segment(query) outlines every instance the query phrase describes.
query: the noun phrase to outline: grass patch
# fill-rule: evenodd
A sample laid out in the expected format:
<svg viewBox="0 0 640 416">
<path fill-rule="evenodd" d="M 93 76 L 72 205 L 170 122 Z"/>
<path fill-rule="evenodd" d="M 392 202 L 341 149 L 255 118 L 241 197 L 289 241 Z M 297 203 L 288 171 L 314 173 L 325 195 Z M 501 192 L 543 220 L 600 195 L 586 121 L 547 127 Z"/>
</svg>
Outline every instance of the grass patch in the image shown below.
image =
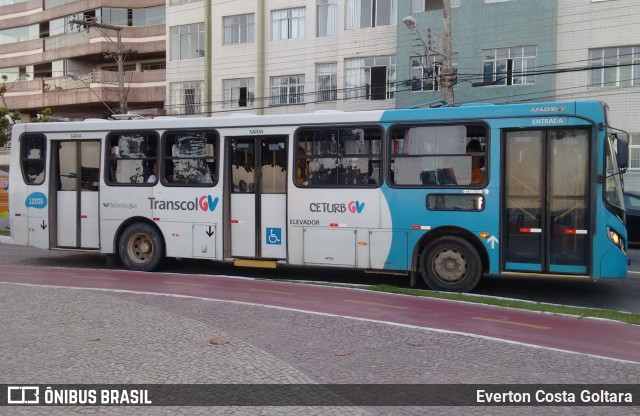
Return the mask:
<svg viewBox="0 0 640 416">
<path fill-rule="evenodd" d="M 640 314 L 601 309 L 587 308 L 514 300 L 502 299 L 470 294 L 452 293 L 398 287 L 387 285 L 375 285 L 377 286 L 363 287 L 364 289 L 381 292 L 402 294 L 407 295 L 461 301 L 489 305 L 513 308 L 534 311 L 570 315 L 585 318 L 597 318 L 614 320 L 636 325 L 640 325 Z"/>
<path fill-rule="evenodd" d="M 6 236 L 10 237 L 11 235 L 10 230 L 6 229 L 0 229 L 0 236 Z"/>
<path fill-rule="evenodd" d="M 379 285 L 367 286 L 363 285 L 357 287 L 363 290 L 399 294 L 422 297 L 441 299 L 458 301 L 511 308 L 532 311 L 575 316 L 582 318 L 596 318 L 612 320 L 636 325 L 640 325 L 640 314 L 615 311 L 609 310 L 566 306 L 543 303 L 495 298 L 480 295 L 433 291 L 419 289 L 398 287 L 389 285 Z M 354 287 L 351 285 L 309 282 L 309 284 L 314 284 L 343 287 L 347 286 Z M 296 281 L 296 283 L 308 283 L 306 282 Z"/>
</svg>

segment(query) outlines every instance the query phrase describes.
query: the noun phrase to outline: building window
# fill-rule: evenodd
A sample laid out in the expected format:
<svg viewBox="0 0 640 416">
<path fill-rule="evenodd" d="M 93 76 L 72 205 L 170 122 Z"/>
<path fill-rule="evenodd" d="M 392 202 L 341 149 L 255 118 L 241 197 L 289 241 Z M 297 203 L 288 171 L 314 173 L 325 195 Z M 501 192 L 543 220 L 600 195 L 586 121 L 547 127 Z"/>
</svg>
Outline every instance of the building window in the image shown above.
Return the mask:
<svg viewBox="0 0 640 416">
<path fill-rule="evenodd" d="M 107 183 L 114 184 L 131 184 L 152 185 L 157 183 L 156 161 L 158 140 L 156 133 L 146 133 L 130 132 L 124 133 L 110 134 L 107 138 L 109 148 L 108 165 L 108 179 Z"/>
<path fill-rule="evenodd" d="M 382 181 L 381 156 L 381 145 L 382 131 L 379 127 L 357 126 L 347 128 L 329 127 L 320 128 L 300 128 L 296 134 L 297 150 L 295 154 L 295 182 L 298 186 L 311 187 L 377 187 Z"/>
<path fill-rule="evenodd" d="M 485 163 L 487 159 L 487 129 L 485 125 L 466 124 L 455 125 L 421 126 L 420 125 L 396 127 L 391 130 L 390 158 L 389 163 L 391 171 L 390 182 L 395 185 L 421 187 L 460 186 L 481 186 L 486 183 L 485 170 Z"/>
<path fill-rule="evenodd" d="M 35 24 L 37 25 L 32 25 L 0 30 L 0 45 L 9 44 L 34 40 L 39 38 L 39 25 Z"/>
<path fill-rule="evenodd" d="M 589 86 L 594 87 L 622 87 L 636 85 L 640 85 L 640 46 L 630 46 L 628 47 L 618 47 L 598 49 L 593 49 L 589 51 L 589 59 L 590 75 Z"/>
<path fill-rule="evenodd" d="M 203 0 L 169 0 L 168 3 L 169 6 L 173 6 L 190 3 L 202 1 Z"/>
<path fill-rule="evenodd" d="M 333 101 L 337 100 L 337 63 L 324 63 L 316 65 L 316 81 L 317 101 L 320 102 Z"/>
<path fill-rule="evenodd" d="M 337 0 L 317 0 L 317 36 L 322 37 L 335 35 L 337 32 Z"/>
<path fill-rule="evenodd" d="M 423 56 L 415 56 L 411 58 L 411 91 L 436 91 L 440 90 L 439 79 L 441 68 L 441 63 L 437 62 L 433 62 L 427 63 L 428 58 Z"/>
<path fill-rule="evenodd" d="M 345 21 L 345 28 L 350 29 L 364 28 L 387 25 L 395 25 L 397 20 L 397 0 L 347 0 L 346 4 Z"/>
<path fill-rule="evenodd" d="M 4 83 L 10 83 L 27 80 L 30 75 L 27 71 L 27 66 L 20 66 L 16 67 L 4 68 L 0 69 L 0 77 L 6 77 L 6 79 L 3 78 Z"/>
<path fill-rule="evenodd" d="M 443 0 L 412 0 L 412 11 L 415 12 L 432 11 L 437 10 L 441 10 L 444 8 L 443 4 Z M 451 7 L 458 7 L 453 5 L 454 1 L 452 1 Z M 459 6 L 459 1 L 458 4 Z"/>
<path fill-rule="evenodd" d="M 636 172 L 640 171 L 640 134 L 636 133 L 634 134 L 629 134 L 629 152 L 628 169 L 631 171 L 636 171 Z"/>
<path fill-rule="evenodd" d="M 75 19 L 79 20 L 83 20 L 85 17 L 84 12 L 76 14 L 59 18 L 50 20 L 49 23 L 49 32 L 48 36 L 51 37 L 63 34 L 72 33 L 76 33 L 85 30 L 85 28 L 79 25 L 75 25 L 70 23 L 70 21 Z"/>
<path fill-rule="evenodd" d="M 254 89 L 254 78 L 244 78 L 242 79 L 233 79 L 223 80 L 224 100 L 224 107 L 228 108 L 245 107 L 253 107 L 255 94 Z"/>
<path fill-rule="evenodd" d="M 382 100 L 394 98 L 396 73 L 396 60 L 395 56 L 382 56 L 378 57 L 345 59 L 345 73 L 346 99 L 373 100 Z"/>
<path fill-rule="evenodd" d="M 535 84 L 535 77 L 532 73 L 536 68 L 537 46 L 521 46 L 519 47 L 489 49 L 485 49 L 481 52 L 484 57 L 483 66 L 483 82 L 487 85 L 514 85 Z"/>
<path fill-rule="evenodd" d="M 299 8 L 294 8 L 278 10 L 274 10 L 271 14 L 272 18 L 272 40 L 280 40 L 287 39 L 304 38 L 305 30 L 305 10 L 304 6 Z"/>
<path fill-rule="evenodd" d="M 165 24 L 165 6 L 161 7 L 155 7 L 135 9 L 117 8 L 105 8 L 97 9 L 95 13 L 101 23 L 116 26 L 143 26 Z"/>
<path fill-rule="evenodd" d="M 165 24 L 166 16 L 165 18 L 166 9 L 164 5 L 161 7 L 154 7 L 148 8 L 132 9 L 132 26 L 163 25 Z"/>
<path fill-rule="evenodd" d="M 187 81 L 185 82 L 180 82 L 170 83 L 170 112 L 173 114 L 199 114 L 201 111 L 201 104 L 203 101 L 203 89 L 204 81 Z"/>
<path fill-rule="evenodd" d="M 254 14 L 245 14 L 243 15 L 228 16 L 223 18 L 224 30 L 224 45 L 230 44 L 247 43 L 254 42 L 255 32 Z"/>
<path fill-rule="evenodd" d="M 213 186 L 217 180 L 217 173 L 216 154 L 218 135 L 214 132 L 192 131 L 185 131 L 179 132 L 171 131 L 164 136 L 163 171 L 160 176 L 163 184 L 171 186 Z"/>
<path fill-rule="evenodd" d="M 172 61 L 198 58 L 204 56 L 205 40 L 204 23 L 193 24 L 178 26 L 174 26 L 170 28 L 170 55 Z"/>
<path fill-rule="evenodd" d="M 123 67 L 123 72 L 135 72 L 136 70 L 136 64 L 134 63 L 130 63 L 128 64 L 123 64 L 122 69 Z M 103 71 L 116 72 L 120 71 L 118 65 L 106 65 L 101 67 L 102 72 Z"/>
<path fill-rule="evenodd" d="M 141 71 L 146 71 L 159 70 L 166 69 L 166 62 L 162 61 L 158 61 L 156 62 L 142 62 L 141 65 Z"/>
<path fill-rule="evenodd" d="M 303 103 L 304 101 L 304 89 L 305 75 L 286 75 L 282 76 L 271 77 L 271 89 L 272 93 L 271 100 L 271 105 L 281 105 Z"/>
</svg>

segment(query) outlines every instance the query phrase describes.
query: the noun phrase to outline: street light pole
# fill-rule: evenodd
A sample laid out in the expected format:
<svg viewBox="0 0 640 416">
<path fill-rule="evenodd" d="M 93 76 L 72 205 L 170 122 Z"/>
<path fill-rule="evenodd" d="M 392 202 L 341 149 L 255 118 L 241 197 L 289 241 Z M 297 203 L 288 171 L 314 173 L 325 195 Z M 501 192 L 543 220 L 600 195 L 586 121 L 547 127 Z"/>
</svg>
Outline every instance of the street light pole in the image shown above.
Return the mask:
<svg viewBox="0 0 640 416">
<path fill-rule="evenodd" d="M 427 43 L 420 32 L 417 27 L 417 23 L 416 19 L 412 16 L 407 16 L 402 19 L 402 22 L 406 25 L 408 29 L 415 32 L 424 49 L 424 60 L 421 55 L 420 60 L 422 64 L 422 75 L 421 86 L 424 81 L 426 76 L 427 78 L 431 69 L 430 65 L 430 54 L 432 51 L 430 45 L 430 39 L 429 44 Z M 439 55 L 437 52 L 433 51 L 434 53 Z"/>
<path fill-rule="evenodd" d="M 450 0 L 443 0 L 443 22 L 442 45 L 442 53 L 432 50 L 425 41 L 417 27 L 417 20 L 412 16 L 406 16 L 401 20 L 408 28 L 416 33 L 425 50 L 425 58 L 427 61 L 427 65 L 429 65 L 428 58 L 431 52 L 442 57 L 442 66 L 437 77 L 439 86 L 443 96 L 443 100 L 452 106 L 454 103 L 454 97 L 453 88 L 455 84 L 453 74 L 451 25 L 451 4 Z"/>
</svg>

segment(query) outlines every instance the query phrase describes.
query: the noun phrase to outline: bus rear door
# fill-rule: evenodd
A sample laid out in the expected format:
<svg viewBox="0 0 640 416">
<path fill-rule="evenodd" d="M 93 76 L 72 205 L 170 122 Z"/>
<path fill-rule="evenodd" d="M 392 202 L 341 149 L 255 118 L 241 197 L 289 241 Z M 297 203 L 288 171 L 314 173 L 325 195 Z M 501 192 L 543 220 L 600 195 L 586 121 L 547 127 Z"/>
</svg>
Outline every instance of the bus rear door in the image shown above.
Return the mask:
<svg viewBox="0 0 640 416">
<path fill-rule="evenodd" d="M 95 249 L 99 248 L 99 205 L 100 157 L 100 140 L 66 141 L 54 142 L 53 151 L 53 171 L 52 179 L 57 182 L 53 186 L 55 212 L 50 213 L 55 221 L 53 247 Z"/>
<path fill-rule="evenodd" d="M 502 263 L 504 271 L 584 275 L 588 273 L 590 221 L 589 196 L 589 130 L 574 128 L 553 129 L 506 132 L 504 146 L 504 223 L 502 241 Z"/>
<path fill-rule="evenodd" d="M 227 168 L 231 178 L 230 207 L 231 257 L 242 258 L 269 259 L 287 259 L 286 234 L 286 199 L 287 159 L 286 136 L 267 136 L 265 137 L 236 137 L 228 139 L 227 158 Z"/>
</svg>

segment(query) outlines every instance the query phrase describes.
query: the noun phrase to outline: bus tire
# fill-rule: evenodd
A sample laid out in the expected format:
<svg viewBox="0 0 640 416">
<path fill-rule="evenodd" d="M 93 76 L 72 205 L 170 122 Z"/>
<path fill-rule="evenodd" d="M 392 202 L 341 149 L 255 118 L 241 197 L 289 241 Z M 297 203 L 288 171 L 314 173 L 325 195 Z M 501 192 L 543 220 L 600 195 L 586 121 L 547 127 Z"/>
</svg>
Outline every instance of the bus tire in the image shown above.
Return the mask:
<svg viewBox="0 0 640 416">
<path fill-rule="evenodd" d="M 127 227 L 121 236 L 118 244 L 120 258 L 125 267 L 130 270 L 141 271 L 154 271 L 162 259 L 164 251 L 164 242 L 154 227 L 144 223 L 137 223 Z"/>
<path fill-rule="evenodd" d="M 420 272 L 425 283 L 433 290 L 460 292 L 468 292 L 474 289 L 482 276 L 482 268 L 480 256 L 472 245 L 464 239 L 453 236 L 437 238 L 426 246 L 421 253 Z"/>
</svg>

